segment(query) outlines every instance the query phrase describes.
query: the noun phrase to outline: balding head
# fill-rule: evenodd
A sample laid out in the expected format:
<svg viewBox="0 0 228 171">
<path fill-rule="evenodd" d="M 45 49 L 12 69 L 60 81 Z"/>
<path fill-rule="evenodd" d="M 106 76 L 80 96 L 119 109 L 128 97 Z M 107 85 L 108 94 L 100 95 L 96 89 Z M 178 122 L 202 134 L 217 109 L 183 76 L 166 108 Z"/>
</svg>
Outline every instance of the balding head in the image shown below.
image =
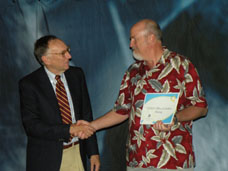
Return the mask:
<svg viewBox="0 0 228 171">
<path fill-rule="evenodd" d="M 138 60 L 144 60 L 148 62 L 149 63 L 155 64 L 159 60 L 162 55 L 163 51 L 162 42 L 162 33 L 158 24 L 152 20 L 148 19 L 145 19 L 140 21 L 133 25 L 130 31 L 130 48 L 131 48 L 133 52 L 133 56 Z"/>
<path fill-rule="evenodd" d="M 142 20 L 141 20 L 132 26 L 132 30 L 133 28 L 137 28 L 141 30 L 139 31 L 145 31 L 146 36 L 147 35 L 152 34 L 154 34 L 156 38 L 162 42 L 162 32 L 159 25 L 154 21 L 150 19 L 144 19 Z"/>
</svg>

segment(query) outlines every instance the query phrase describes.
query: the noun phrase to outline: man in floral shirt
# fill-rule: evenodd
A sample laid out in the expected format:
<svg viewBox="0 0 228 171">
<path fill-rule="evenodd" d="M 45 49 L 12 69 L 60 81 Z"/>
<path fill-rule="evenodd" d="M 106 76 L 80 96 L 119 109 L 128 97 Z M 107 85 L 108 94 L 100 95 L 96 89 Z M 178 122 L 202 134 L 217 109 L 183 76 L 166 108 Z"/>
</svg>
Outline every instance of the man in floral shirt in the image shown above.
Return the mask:
<svg viewBox="0 0 228 171">
<path fill-rule="evenodd" d="M 184 57 L 174 52 L 172 52 L 162 46 L 162 33 L 157 23 L 151 20 L 144 19 L 132 26 L 130 33 L 130 47 L 133 52 L 133 56 L 137 61 L 129 67 L 124 76 L 120 87 L 119 96 L 115 104 L 114 109 L 91 123 L 96 130 L 117 124 L 129 118 L 129 137 L 127 145 L 127 171 L 147 171 L 151 170 L 162 171 L 174 170 L 193 171 L 195 159 L 192 144 L 192 125 L 194 120 L 206 115 L 207 111 L 207 104 L 197 71 L 191 62 Z M 146 93 L 169 93 L 172 92 L 179 92 L 179 100 L 177 106 L 177 111 L 173 121 L 170 125 L 165 124 L 161 121 L 157 121 L 155 124 L 147 125 L 140 124 L 142 110 Z"/>
</svg>

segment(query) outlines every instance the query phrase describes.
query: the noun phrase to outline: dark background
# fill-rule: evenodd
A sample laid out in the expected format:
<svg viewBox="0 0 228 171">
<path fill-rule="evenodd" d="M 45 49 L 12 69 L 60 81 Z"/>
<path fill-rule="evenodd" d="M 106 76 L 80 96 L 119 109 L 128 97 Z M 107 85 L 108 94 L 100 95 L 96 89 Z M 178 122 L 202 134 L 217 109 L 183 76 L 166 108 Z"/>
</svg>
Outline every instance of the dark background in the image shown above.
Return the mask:
<svg viewBox="0 0 228 171">
<path fill-rule="evenodd" d="M 94 118 L 101 116 L 111 109 L 117 97 L 120 84 L 124 72 L 133 61 L 129 45 L 129 30 L 132 25 L 143 18 L 149 18 L 158 22 L 163 30 L 164 40 L 163 44 L 170 49 L 188 57 L 197 68 L 201 78 L 209 105 L 209 112 L 206 118 L 194 122 L 193 133 L 194 144 L 196 155 L 196 171 L 226 171 L 228 167 L 227 161 L 228 155 L 227 140 L 228 121 L 227 117 L 228 111 L 228 81 L 227 77 L 228 71 L 228 33 L 228 5 L 227 0 L 155 0 L 29 0 L 0 0 L 0 140 L 0 171 L 25 171 L 25 157 L 26 137 L 21 122 L 19 109 L 18 84 L 18 79 L 40 67 L 33 55 L 33 45 L 36 39 L 46 34 L 53 34 L 65 41 L 71 47 L 72 53 L 71 65 L 81 66 L 85 72 L 92 105 Z M 124 171 L 125 165 L 125 143 L 127 131 L 127 122 L 118 126 L 98 132 L 97 134 L 101 158 L 101 171 Z"/>
</svg>

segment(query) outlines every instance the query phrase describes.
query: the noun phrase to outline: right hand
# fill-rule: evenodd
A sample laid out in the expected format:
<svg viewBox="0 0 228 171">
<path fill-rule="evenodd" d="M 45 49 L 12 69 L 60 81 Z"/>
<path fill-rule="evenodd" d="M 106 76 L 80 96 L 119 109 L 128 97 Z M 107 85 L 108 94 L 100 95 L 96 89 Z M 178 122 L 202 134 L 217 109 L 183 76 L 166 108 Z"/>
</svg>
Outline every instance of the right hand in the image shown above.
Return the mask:
<svg viewBox="0 0 228 171">
<path fill-rule="evenodd" d="M 80 138 L 81 139 L 86 139 L 93 135 L 96 130 L 91 126 L 88 123 L 90 122 L 87 122 L 87 124 L 81 124 L 75 123 L 77 124 L 72 124 L 70 127 L 70 133 L 72 136 L 76 136 Z"/>
</svg>

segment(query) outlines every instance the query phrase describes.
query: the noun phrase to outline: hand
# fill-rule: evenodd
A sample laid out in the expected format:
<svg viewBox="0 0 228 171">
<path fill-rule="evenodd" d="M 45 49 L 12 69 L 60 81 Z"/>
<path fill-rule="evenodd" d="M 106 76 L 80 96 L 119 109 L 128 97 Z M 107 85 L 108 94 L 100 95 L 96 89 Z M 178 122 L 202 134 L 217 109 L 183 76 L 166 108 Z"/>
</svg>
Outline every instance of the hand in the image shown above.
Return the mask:
<svg viewBox="0 0 228 171">
<path fill-rule="evenodd" d="M 83 120 L 78 120 L 76 124 L 78 126 L 82 125 L 86 125 L 91 127 L 94 128 L 95 132 L 96 130 L 91 123 L 92 122 L 90 122 Z M 84 132 L 80 131 L 82 132 L 79 132 L 78 137 L 82 138 L 80 139 L 85 139 L 86 136 Z"/>
<path fill-rule="evenodd" d="M 157 121 L 153 126 L 154 129 L 162 131 L 170 131 L 172 126 L 174 125 L 173 121 L 171 124 L 165 124 L 161 121 Z"/>
<path fill-rule="evenodd" d="M 90 122 L 83 120 L 78 120 L 76 123 L 76 125 L 89 125 L 87 126 L 91 125 Z"/>
<path fill-rule="evenodd" d="M 99 171 L 100 166 L 100 162 L 99 155 L 92 155 L 90 158 L 91 171 Z"/>
<path fill-rule="evenodd" d="M 93 134 L 96 130 L 92 127 L 90 125 L 80 124 L 82 125 L 72 124 L 70 127 L 70 134 L 73 136 L 77 136 L 81 139 L 86 139 L 92 135 L 93 135 Z"/>
</svg>

